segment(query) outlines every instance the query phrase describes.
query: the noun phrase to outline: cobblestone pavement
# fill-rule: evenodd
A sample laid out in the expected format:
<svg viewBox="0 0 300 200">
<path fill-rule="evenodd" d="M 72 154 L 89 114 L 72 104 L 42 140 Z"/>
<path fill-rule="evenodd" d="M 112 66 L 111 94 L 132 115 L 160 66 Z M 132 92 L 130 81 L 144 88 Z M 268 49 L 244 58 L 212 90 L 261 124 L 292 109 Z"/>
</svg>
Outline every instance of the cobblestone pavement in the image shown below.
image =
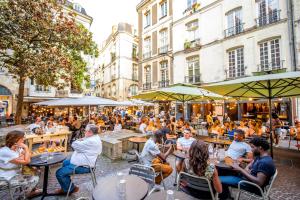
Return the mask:
<svg viewBox="0 0 300 200">
<path fill-rule="evenodd" d="M 300 192 L 299 188 L 300 184 L 300 152 L 289 150 L 275 149 L 274 153 L 275 157 L 276 166 L 279 172 L 273 188 L 271 192 L 271 199 L 278 200 L 300 200 Z M 127 173 L 129 169 L 132 164 L 131 164 L 126 161 L 117 161 L 113 162 L 109 159 L 105 157 L 101 157 L 101 158 L 97 164 L 97 178 L 99 183 L 103 177 L 108 176 L 114 175 L 120 171 Z M 80 186 L 80 190 L 78 193 L 71 195 L 71 199 L 76 199 L 80 197 L 86 197 L 87 199 L 91 199 L 92 184 L 89 175 L 81 175 L 77 179 L 76 177 L 74 183 Z M 49 182 L 49 192 L 50 192 L 59 187 L 59 186 L 55 177 L 55 171 L 60 166 L 52 167 Z M 175 171 L 173 174 L 165 180 L 165 182 L 167 189 L 176 189 L 173 185 L 175 178 Z M 175 158 L 171 156 L 167 159 L 170 164 L 174 165 Z M 54 200 L 55 199 L 65 199 L 62 197 L 50 197 L 46 199 Z M 252 199 L 247 195 L 242 195 L 240 199 Z M 40 198 L 36 198 L 36 200 Z"/>
</svg>

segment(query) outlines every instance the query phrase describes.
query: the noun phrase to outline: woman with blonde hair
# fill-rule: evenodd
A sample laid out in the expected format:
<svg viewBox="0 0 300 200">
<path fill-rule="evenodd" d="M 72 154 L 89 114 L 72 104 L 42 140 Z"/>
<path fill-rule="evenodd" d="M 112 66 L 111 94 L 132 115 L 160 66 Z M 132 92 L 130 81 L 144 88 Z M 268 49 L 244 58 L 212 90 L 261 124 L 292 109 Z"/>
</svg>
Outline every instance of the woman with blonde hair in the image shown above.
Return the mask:
<svg viewBox="0 0 300 200">
<path fill-rule="evenodd" d="M 220 125 L 220 121 L 218 120 L 216 120 L 213 124 L 210 129 L 210 133 L 215 134 L 219 135 L 218 136 L 222 135 L 222 131 Z"/>
<path fill-rule="evenodd" d="M 155 126 L 154 121 L 150 120 L 152 121 L 149 121 L 149 123 L 146 129 L 146 133 L 149 134 L 147 133 L 152 134 L 154 133 L 154 132 L 158 130 Z"/>
</svg>

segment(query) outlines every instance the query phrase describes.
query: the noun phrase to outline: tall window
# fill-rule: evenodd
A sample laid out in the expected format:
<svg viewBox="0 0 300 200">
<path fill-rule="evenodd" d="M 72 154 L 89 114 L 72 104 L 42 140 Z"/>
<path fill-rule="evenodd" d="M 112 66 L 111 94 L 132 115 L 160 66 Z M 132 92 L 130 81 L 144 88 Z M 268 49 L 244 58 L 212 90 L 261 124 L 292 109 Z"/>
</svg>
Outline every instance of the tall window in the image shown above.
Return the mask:
<svg viewBox="0 0 300 200">
<path fill-rule="evenodd" d="M 167 53 L 168 49 L 168 34 L 167 30 L 162 30 L 164 31 L 160 31 L 159 36 L 159 45 L 160 45 L 159 49 L 159 53 Z"/>
<path fill-rule="evenodd" d="M 225 32 L 225 36 L 227 37 L 233 35 L 241 33 L 243 31 L 242 14 L 242 9 L 237 9 L 232 11 L 227 14 L 227 28 Z"/>
<path fill-rule="evenodd" d="M 143 47 L 144 52 L 143 55 L 144 59 L 149 58 L 151 55 L 151 40 L 152 39 L 148 38 L 144 40 L 144 49 Z"/>
<path fill-rule="evenodd" d="M 132 80 L 137 81 L 138 79 L 138 66 L 135 64 L 133 64 L 132 71 Z"/>
<path fill-rule="evenodd" d="M 260 62 L 261 70 L 264 71 L 280 69 L 282 66 L 280 56 L 280 48 L 279 39 L 275 39 L 273 40 L 267 41 L 259 44 L 260 52 Z"/>
<path fill-rule="evenodd" d="M 160 6 L 161 12 L 161 18 L 167 16 L 167 0 L 166 0 L 162 2 L 161 2 Z"/>
<path fill-rule="evenodd" d="M 168 62 L 166 61 L 164 61 L 160 63 L 160 67 L 161 77 L 160 87 L 167 87 L 168 85 L 169 78 L 168 77 Z"/>
<path fill-rule="evenodd" d="M 116 97 L 116 86 L 117 85 L 113 84 L 112 89 L 112 96 Z"/>
<path fill-rule="evenodd" d="M 137 50 L 137 45 L 135 44 L 133 44 L 132 49 L 132 58 L 137 58 L 138 55 Z"/>
<path fill-rule="evenodd" d="M 196 2 L 197 4 L 197 0 L 187 0 L 187 8 L 191 8 Z"/>
<path fill-rule="evenodd" d="M 232 78 L 243 76 L 245 75 L 244 57 L 244 52 L 243 47 L 228 52 L 229 65 L 227 77 Z"/>
<path fill-rule="evenodd" d="M 136 95 L 138 90 L 138 86 L 136 85 L 131 85 L 129 88 L 129 96 L 133 96 Z"/>
<path fill-rule="evenodd" d="M 186 82 L 189 83 L 195 83 L 200 82 L 200 72 L 199 57 L 195 57 L 191 58 L 187 60 L 188 66 L 188 76 L 186 78 Z"/>
<path fill-rule="evenodd" d="M 145 68 L 145 82 L 147 83 L 151 83 L 151 68 L 152 67 L 148 66 L 146 67 Z"/>
<path fill-rule="evenodd" d="M 260 26 L 261 26 L 275 22 L 280 20 L 280 12 L 279 7 L 278 0 L 260 0 L 257 2 L 258 10 L 258 14 L 257 25 Z"/>
<path fill-rule="evenodd" d="M 145 12 L 145 28 L 149 26 L 150 26 L 151 21 L 151 17 L 150 12 L 149 10 L 146 14 Z"/>
<path fill-rule="evenodd" d="M 50 87 L 42 85 L 35 85 L 35 91 L 38 92 L 50 92 Z"/>
<path fill-rule="evenodd" d="M 199 39 L 199 33 L 198 20 L 197 20 L 190 22 L 186 24 L 187 31 L 188 35 L 188 40 L 191 41 L 197 41 L 195 40 Z"/>
</svg>

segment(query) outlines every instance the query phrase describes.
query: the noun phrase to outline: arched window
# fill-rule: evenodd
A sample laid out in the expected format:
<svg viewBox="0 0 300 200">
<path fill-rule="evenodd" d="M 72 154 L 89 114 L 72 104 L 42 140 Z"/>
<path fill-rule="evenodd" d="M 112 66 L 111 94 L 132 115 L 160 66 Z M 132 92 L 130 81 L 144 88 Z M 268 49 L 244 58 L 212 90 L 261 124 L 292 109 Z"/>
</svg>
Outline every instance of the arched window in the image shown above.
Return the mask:
<svg viewBox="0 0 300 200">
<path fill-rule="evenodd" d="M 12 94 L 9 89 L 8 89 L 5 87 L 1 85 L 0 86 L 0 96 L 8 96 L 12 95 Z"/>
</svg>

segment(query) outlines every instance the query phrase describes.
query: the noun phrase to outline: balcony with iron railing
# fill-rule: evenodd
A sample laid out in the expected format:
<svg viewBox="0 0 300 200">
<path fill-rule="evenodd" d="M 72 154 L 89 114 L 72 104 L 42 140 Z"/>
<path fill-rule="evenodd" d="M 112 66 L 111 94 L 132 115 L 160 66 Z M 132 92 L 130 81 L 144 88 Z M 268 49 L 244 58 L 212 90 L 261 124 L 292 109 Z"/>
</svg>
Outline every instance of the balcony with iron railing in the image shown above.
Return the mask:
<svg viewBox="0 0 300 200">
<path fill-rule="evenodd" d="M 268 63 L 266 62 L 267 63 L 260 62 L 262 63 L 257 66 L 257 71 L 256 73 L 268 72 L 275 71 L 282 72 L 286 71 L 286 68 L 284 68 L 284 60 L 279 60 L 279 59 L 273 62 Z"/>
<path fill-rule="evenodd" d="M 196 39 L 195 39 L 191 41 L 185 41 L 184 44 L 184 48 L 185 52 L 189 52 L 195 50 L 199 50 L 201 47 L 200 39 L 198 38 Z"/>
<path fill-rule="evenodd" d="M 150 90 L 151 88 L 151 82 L 147 83 L 144 83 L 143 86 L 143 90 Z"/>
<path fill-rule="evenodd" d="M 280 14 L 281 10 L 272 10 L 274 11 L 270 11 L 270 13 L 265 15 L 259 16 L 256 20 L 256 25 L 259 27 L 274 23 L 280 21 Z"/>
<path fill-rule="evenodd" d="M 246 76 L 246 71 L 247 67 L 245 65 L 244 67 L 238 68 L 234 68 L 232 67 L 225 69 L 226 80 L 236 79 L 237 78 L 241 78 Z"/>
<path fill-rule="evenodd" d="M 225 30 L 224 29 L 224 33 L 225 37 L 228 37 L 236 35 L 242 33 L 244 30 L 244 23 L 240 23 L 242 24 L 239 24 L 235 26 L 229 28 Z"/>
<path fill-rule="evenodd" d="M 147 52 L 146 51 L 143 55 L 143 59 L 147 59 L 151 57 L 151 51 Z"/>
<path fill-rule="evenodd" d="M 159 81 L 158 83 L 158 87 L 161 88 L 168 87 L 169 86 L 169 82 L 171 81 L 168 80 L 162 80 L 164 81 Z"/>
<path fill-rule="evenodd" d="M 200 80 L 201 75 L 195 75 L 193 76 L 185 76 L 185 83 L 196 84 L 196 83 L 200 83 L 201 79 Z"/>
<path fill-rule="evenodd" d="M 166 54 L 168 51 L 168 45 L 165 45 L 161 47 L 158 49 L 159 54 Z"/>
</svg>

